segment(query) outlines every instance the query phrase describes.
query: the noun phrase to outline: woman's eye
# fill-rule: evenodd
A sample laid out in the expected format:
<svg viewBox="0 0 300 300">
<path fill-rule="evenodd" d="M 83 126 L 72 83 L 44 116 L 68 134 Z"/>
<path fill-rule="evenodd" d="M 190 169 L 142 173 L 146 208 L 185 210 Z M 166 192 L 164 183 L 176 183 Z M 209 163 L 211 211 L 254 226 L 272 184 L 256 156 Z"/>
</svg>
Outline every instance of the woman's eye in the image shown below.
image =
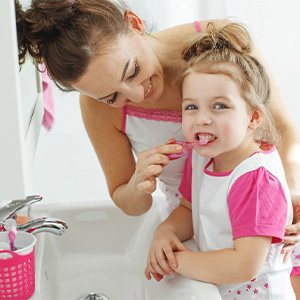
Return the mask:
<svg viewBox="0 0 300 300">
<path fill-rule="evenodd" d="M 110 98 L 112 99 L 106 101 L 106 104 L 111 105 L 116 101 L 117 96 L 117 92 L 115 92 L 113 96 L 113 98 Z"/>
<path fill-rule="evenodd" d="M 195 105 L 191 104 L 189 106 L 188 104 L 185 108 L 185 110 L 196 110 L 199 108 Z"/>
<path fill-rule="evenodd" d="M 139 74 L 140 70 L 140 66 L 136 63 L 135 64 L 134 73 L 127 78 L 130 80 L 134 78 Z"/>
<path fill-rule="evenodd" d="M 223 109 L 227 108 L 227 106 L 221 103 L 216 103 L 218 104 L 215 104 L 214 108 L 217 109 Z"/>
</svg>

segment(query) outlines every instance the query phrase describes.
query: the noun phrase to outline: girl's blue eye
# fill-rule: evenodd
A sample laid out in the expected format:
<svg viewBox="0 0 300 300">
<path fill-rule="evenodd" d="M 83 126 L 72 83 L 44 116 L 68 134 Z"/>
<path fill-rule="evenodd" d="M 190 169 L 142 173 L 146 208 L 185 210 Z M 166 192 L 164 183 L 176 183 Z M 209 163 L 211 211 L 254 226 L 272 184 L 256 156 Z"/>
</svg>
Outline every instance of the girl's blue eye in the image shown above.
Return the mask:
<svg viewBox="0 0 300 300">
<path fill-rule="evenodd" d="M 191 104 L 189 106 L 188 104 L 185 108 L 185 110 L 195 110 L 199 108 L 195 105 Z"/>
<path fill-rule="evenodd" d="M 214 107 L 216 109 L 223 109 L 227 108 L 227 106 L 221 103 L 217 103 Z"/>
</svg>

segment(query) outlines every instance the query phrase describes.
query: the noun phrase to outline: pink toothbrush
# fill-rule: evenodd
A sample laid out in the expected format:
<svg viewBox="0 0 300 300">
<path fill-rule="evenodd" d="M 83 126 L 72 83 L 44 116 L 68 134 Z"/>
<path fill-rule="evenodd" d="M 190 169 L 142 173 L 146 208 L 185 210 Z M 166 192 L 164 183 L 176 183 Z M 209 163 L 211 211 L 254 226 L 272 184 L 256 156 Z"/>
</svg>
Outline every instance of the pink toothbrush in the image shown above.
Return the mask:
<svg viewBox="0 0 300 300">
<path fill-rule="evenodd" d="M 13 225 L 8 234 L 8 237 L 10 241 L 10 245 L 11 251 L 13 251 L 17 250 L 14 244 L 15 239 L 17 231 L 16 227 Z"/>
<path fill-rule="evenodd" d="M 177 159 L 187 154 L 194 146 L 199 145 L 203 146 L 207 144 L 208 143 L 208 139 L 206 138 L 202 138 L 199 140 L 194 142 L 178 141 L 171 142 L 170 144 L 178 144 L 182 146 L 182 151 L 179 153 L 174 153 L 166 154 L 169 158 L 171 160 Z"/>
</svg>

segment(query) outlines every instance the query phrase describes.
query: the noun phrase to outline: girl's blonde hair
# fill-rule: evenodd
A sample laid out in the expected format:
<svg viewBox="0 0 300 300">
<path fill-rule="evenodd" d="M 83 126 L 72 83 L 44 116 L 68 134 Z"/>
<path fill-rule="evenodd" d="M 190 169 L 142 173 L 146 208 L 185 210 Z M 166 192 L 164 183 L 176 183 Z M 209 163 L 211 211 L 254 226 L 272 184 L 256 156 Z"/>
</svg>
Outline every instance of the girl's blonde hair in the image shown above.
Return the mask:
<svg viewBox="0 0 300 300">
<path fill-rule="evenodd" d="M 270 85 L 269 78 L 264 67 L 260 64 L 258 60 L 251 56 L 252 44 L 250 36 L 246 28 L 239 24 L 225 20 L 220 24 L 208 23 L 206 32 L 201 33 L 197 33 L 187 40 L 182 51 L 182 58 L 187 61 L 187 67 L 182 73 L 179 80 L 180 86 L 185 76 L 192 72 L 201 72 L 211 74 L 224 74 L 230 76 L 239 88 L 242 98 L 249 104 L 250 108 L 258 110 L 262 113 L 263 120 L 258 130 L 254 131 L 254 138 L 255 140 L 272 144 L 279 146 L 279 136 L 275 128 L 274 122 L 270 112 L 267 106 L 270 99 Z"/>
</svg>

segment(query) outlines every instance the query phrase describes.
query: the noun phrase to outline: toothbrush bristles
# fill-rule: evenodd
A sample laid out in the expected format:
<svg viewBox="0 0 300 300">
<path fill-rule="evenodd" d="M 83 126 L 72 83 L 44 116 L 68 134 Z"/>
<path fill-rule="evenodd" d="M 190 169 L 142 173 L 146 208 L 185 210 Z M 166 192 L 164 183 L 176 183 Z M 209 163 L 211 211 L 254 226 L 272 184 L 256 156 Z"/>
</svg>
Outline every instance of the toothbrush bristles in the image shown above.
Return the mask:
<svg viewBox="0 0 300 300">
<path fill-rule="evenodd" d="M 206 145 L 208 143 L 208 139 L 206 138 L 202 138 L 199 140 L 199 144 L 202 145 Z"/>
</svg>

